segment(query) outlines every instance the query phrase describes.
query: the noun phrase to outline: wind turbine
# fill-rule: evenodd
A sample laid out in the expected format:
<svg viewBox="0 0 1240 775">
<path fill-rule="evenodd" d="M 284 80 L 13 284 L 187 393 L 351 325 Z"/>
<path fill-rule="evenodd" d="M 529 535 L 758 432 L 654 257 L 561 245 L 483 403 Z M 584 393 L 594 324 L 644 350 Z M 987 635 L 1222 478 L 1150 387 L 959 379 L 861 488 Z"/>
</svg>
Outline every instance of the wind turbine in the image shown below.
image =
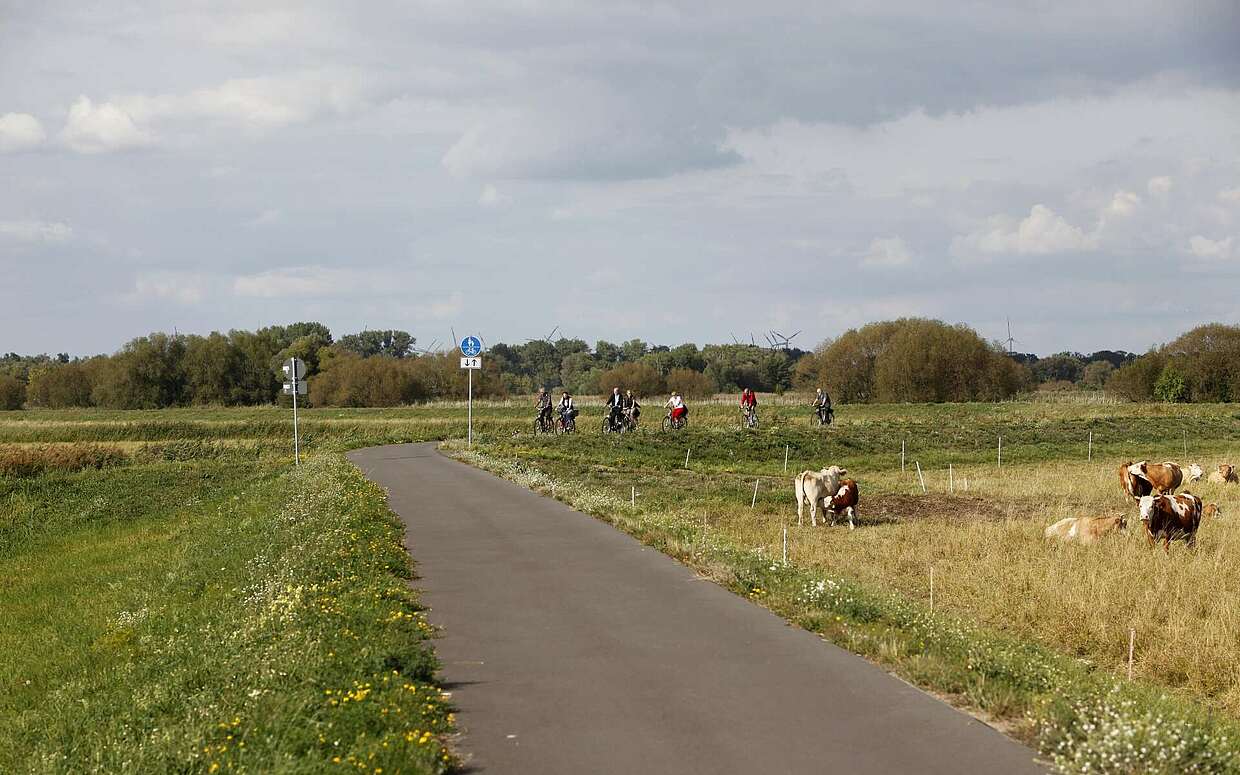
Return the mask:
<svg viewBox="0 0 1240 775">
<path fill-rule="evenodd" d="M 1007 337 L 1005 341 L 1007 344 L 1007 350 L 1009 355 L 1015 354 L 1014 352 L 1013 345 L 1017 340 L 1012 337 L 1010 323 L 1010 316 L 1007 319 Z"/>
</svg>

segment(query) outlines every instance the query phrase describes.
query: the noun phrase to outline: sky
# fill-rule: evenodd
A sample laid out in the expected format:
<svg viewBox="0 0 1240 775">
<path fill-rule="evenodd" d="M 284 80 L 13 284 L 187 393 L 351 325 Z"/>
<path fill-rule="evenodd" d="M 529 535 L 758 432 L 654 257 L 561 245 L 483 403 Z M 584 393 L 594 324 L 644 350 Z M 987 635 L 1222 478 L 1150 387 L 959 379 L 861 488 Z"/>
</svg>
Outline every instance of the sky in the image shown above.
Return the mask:
<svg viewBox="0 0 1240 775">
<path fill-rule="evenodd" d="M 1149 349 L 1202 322 L 1240 323 L 1240 4 L 1232 0 L 1049 2 L 606 2 L 413 0 L 353 2 L 0 0 L 0 351 L 106 353 L 151 330 L 199 332 L 319 319 L 339 335 L 369 327 L 406 329 L 425 347 L 471 331 L 490 343 L 562 334 L 591 341 L 725 342 L 779 329 L 805 349 L 867 322 L 914 315 L 968 324 L 988 339 L 1004 339 L 1010 318 L 1015 350 L 1039 352 Z"/>
</svg>

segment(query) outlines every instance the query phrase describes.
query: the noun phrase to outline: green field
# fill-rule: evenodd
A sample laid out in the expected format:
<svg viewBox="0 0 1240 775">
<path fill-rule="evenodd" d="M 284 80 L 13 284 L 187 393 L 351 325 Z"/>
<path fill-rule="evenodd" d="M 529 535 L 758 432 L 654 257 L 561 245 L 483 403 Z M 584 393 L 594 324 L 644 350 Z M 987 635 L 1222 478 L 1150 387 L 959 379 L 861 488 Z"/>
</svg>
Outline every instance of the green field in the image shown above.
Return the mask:
<svg viewBox="0 0 1240 775">
<path fill-rule="evenodd" d="M 1230 405 L 1143 405 L 1096 402 L 844 406 L 831 429 L 812 428 L 804 398 L 764 396 L 759 429 L 744 431 L 731 398 L 695 405 L 687 431 L 663 434 L 653 407 L 635 435 L 602 436 L 597 402 L 584 406 L 575 436 L 535 436 L 529 400 L 478 403 L 472 452 L 453 441 L 447 450 L 613 522 L 738 592 L 1005 727 L 1076 772 L 1240 771 L 1240 572 L 1230 560 L 1240 552 L 1240 487 L 1204 484 L 1189 488 L 1223 507 L 1224 517 L 1203 526 L 1198 550 L 1150 551 L 1136 528 L 1093 549 L 1046 545 L 1041 528 L 1062 517 L 1136 511 L 1120 493 L 1114 468 L 1123 460 L 1147 458 L 1214 465 L 1240 458 L 1240 409 Z M 395 526 L 378 492 L 341 461 L 343 450 L 369 444 L 464 437 L 464 405 L 440 403 L 392 410 L 309 410 L 301 416 L 307 468 L 291 472 L 290 412 L 274 408 L 0 413 L 0 460 L 46 461 L 44 474 L 0 475 L 0 612 L 13 623 L 0 638 L 0 771 L 146 771 L 183 770 L 314 771 L 341 762 L 389 771 L 429 771 L 442 765 L 450 733 L 448 706 L 433 686 L 433 658 Z M 859 528 L 797 526 L 791 473 L 831 463 L 843 464 L 862 487 Z M 101 468 L 69 471 L 58 468 L 84 448 L 108 450 Z M 382 678 L 389 664 L 413 687 L 414 704 Z M 1136 632 L 1134 682 L 1125 680 L 1129 630 Z M 303 502 L 323 504 L 290 521 L 286 514 Z M 935 606 L 929 607 L 930 569 L 935 573 Z"/>
</svg>

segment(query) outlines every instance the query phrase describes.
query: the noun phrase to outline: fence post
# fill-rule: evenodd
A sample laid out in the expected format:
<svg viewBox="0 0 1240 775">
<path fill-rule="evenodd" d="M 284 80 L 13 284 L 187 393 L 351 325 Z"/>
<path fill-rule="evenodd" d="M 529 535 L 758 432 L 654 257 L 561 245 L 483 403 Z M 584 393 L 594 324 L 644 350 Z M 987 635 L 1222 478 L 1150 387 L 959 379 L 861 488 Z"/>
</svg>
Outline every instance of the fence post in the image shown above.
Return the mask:
<svg viewBox="0 0 1240 775">
<path fill-rule="evenodd" d="M 998 468 L 1001 468 L 1002 464 L 1002 439 L 1001 434 L 998 438 Z"/>
<path fill-rule="evenodd" d="M 949 492 L 954 494 L 954 475 L 952 465 L 949 461 Z"/>
<path fill-rule="evenodd" d="M 1130 634 L 1128 654 L 1127 677 L 1130 682 L 1132 680 L 1133 670 L 1133 661 L 1135 642 L 1135 628 L 1130 628 Z"/>
<path fill-rule="evenodd" d="M 906 443 L 904 439 L 902 439 L 901 444 L 901 472 L 905 472 L 905 447 Z"/>
<path fill-rule="evenodd" d="M 919 461 L 915 461 L 920 484 L 924 495 L 927 491 L 926 488 L 920 467 Z"/>
<path fill-rule="evenodd" d="M 756 499 L 758 491 L 759 481 L 757 478 L 755 482 L 753 497 L 751 503 L 751 511 L 756 507 Z"/>
<path fill-rule="evenodd" d="M 1092 462 L 1092 430 L 1089 431 L 1088 447 L 1087 462 Z"/>
<path fill-rule="evenodd" d="M 635 506 L 635 486 L 631 486 L 631 506 Z"/>
<path fill-rule="evenodd" d="M 684 467 L 687 471 L 689 462 L 691 448 L 686 448 L 686 454 L 685 458 Z"/>
<path fill-rule="evenodd" d="M 930 608 L 932 612 L 934 610 L 935 600 L 934 568 L 932 564 L 930 567 L 929 579 L 930 585 Z"/>
<path fill-rule="evenodd" d="M 787 551 L 788 544 L 787 537 L 787 528 L 785 524 L 782 529 L 783 556 L 782 557 L 784 566 L 788 564 Z"/>
<path fill-rule="evenodd" d="M 787 474 L 789 455 L 790 445 L 786 444 L 785 452 L 785 456 L 783 470 L 784 474 Z"/>
</svg>

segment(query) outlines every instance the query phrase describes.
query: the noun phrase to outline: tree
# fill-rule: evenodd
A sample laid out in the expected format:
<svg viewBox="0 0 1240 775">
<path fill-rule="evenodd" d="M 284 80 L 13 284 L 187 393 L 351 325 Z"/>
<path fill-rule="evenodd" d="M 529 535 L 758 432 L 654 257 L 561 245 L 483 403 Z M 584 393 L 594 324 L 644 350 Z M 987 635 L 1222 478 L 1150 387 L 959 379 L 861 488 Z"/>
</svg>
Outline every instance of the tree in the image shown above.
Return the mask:
<svg viewBox="0 0 1240 775">
<path fill-rule="evenodd" d="M 409 357 L 416 340 L 408 332 L 397 330 L 365 330 L 358 333 L 342 336 L 336 346 L 340 349 L 352 353 L 364 358 L 375 356 L 386 356 L 399 359 Z"/>
<path fill-rule="evenodd" d="M 622 363 L 611 369 L 601 373 L 598 378 L 598 392 L 603 395 L 610 395 L 613 387 L 618 387 L 622 390 L 631 389 L 638 397 L 643 397 L 661 394 L 667 390 L 667 385 L 662 375 L 645 363 Z"/>
<path fill-rule="evenodd" d="M 1186 399 L 1188 392 L 1187 384 L 1184 376 L 1172 365 L 1167 365 L 1162 371 L 1154 385 L 1154 398 L 1159 401 L 1171 403 L 1180 402 Z"/>
<path fill-rule="evenodd" d="M 1116 369 L 1109 360 L 1095 360 L 1088 363 L 1083 370 L 1080 381 L 1083 387 L 1093 390 L 1100 390 L 1104 388 L 1110 376 Z"/>
<path fill-rule="evenodd" d="M 15 377 L 5 374 L 0 374 L 0 410 L 18 410 L 23 408 L 26 400 L 26 385 Z"/>
<path fill-rule="evenodd" d="M 717 387 L 710 377 L 701 372 L 685 368 L 674 368 L 668 374 L 666 380 L 666 389 L 679 391 L 686 398 L 707 398 L 717 392 Z"/>
<path fill-rule="evenodd" d="M 31 369 L 27 393 L 27 399 L 31 405 L 47 408 L 87 407 L 92 405 L 93 372 L 97 371 L 103 359 L 95 359 L 90 362 L 80 361 L 42 365 Z"/>
<path fill-rule="evenodd" d="M 119 352 L 107 360 L 92 391 L 92 399 L 95 404 L 110 408 L 133 409 L 137 408 L 150 409 L 181 405 L 186 401 L 186 385 L 182 362 L 185 349 L 185 338 L 161 333 L 153 333 L 148 336 L 134 339 Z"/>
</svg>

